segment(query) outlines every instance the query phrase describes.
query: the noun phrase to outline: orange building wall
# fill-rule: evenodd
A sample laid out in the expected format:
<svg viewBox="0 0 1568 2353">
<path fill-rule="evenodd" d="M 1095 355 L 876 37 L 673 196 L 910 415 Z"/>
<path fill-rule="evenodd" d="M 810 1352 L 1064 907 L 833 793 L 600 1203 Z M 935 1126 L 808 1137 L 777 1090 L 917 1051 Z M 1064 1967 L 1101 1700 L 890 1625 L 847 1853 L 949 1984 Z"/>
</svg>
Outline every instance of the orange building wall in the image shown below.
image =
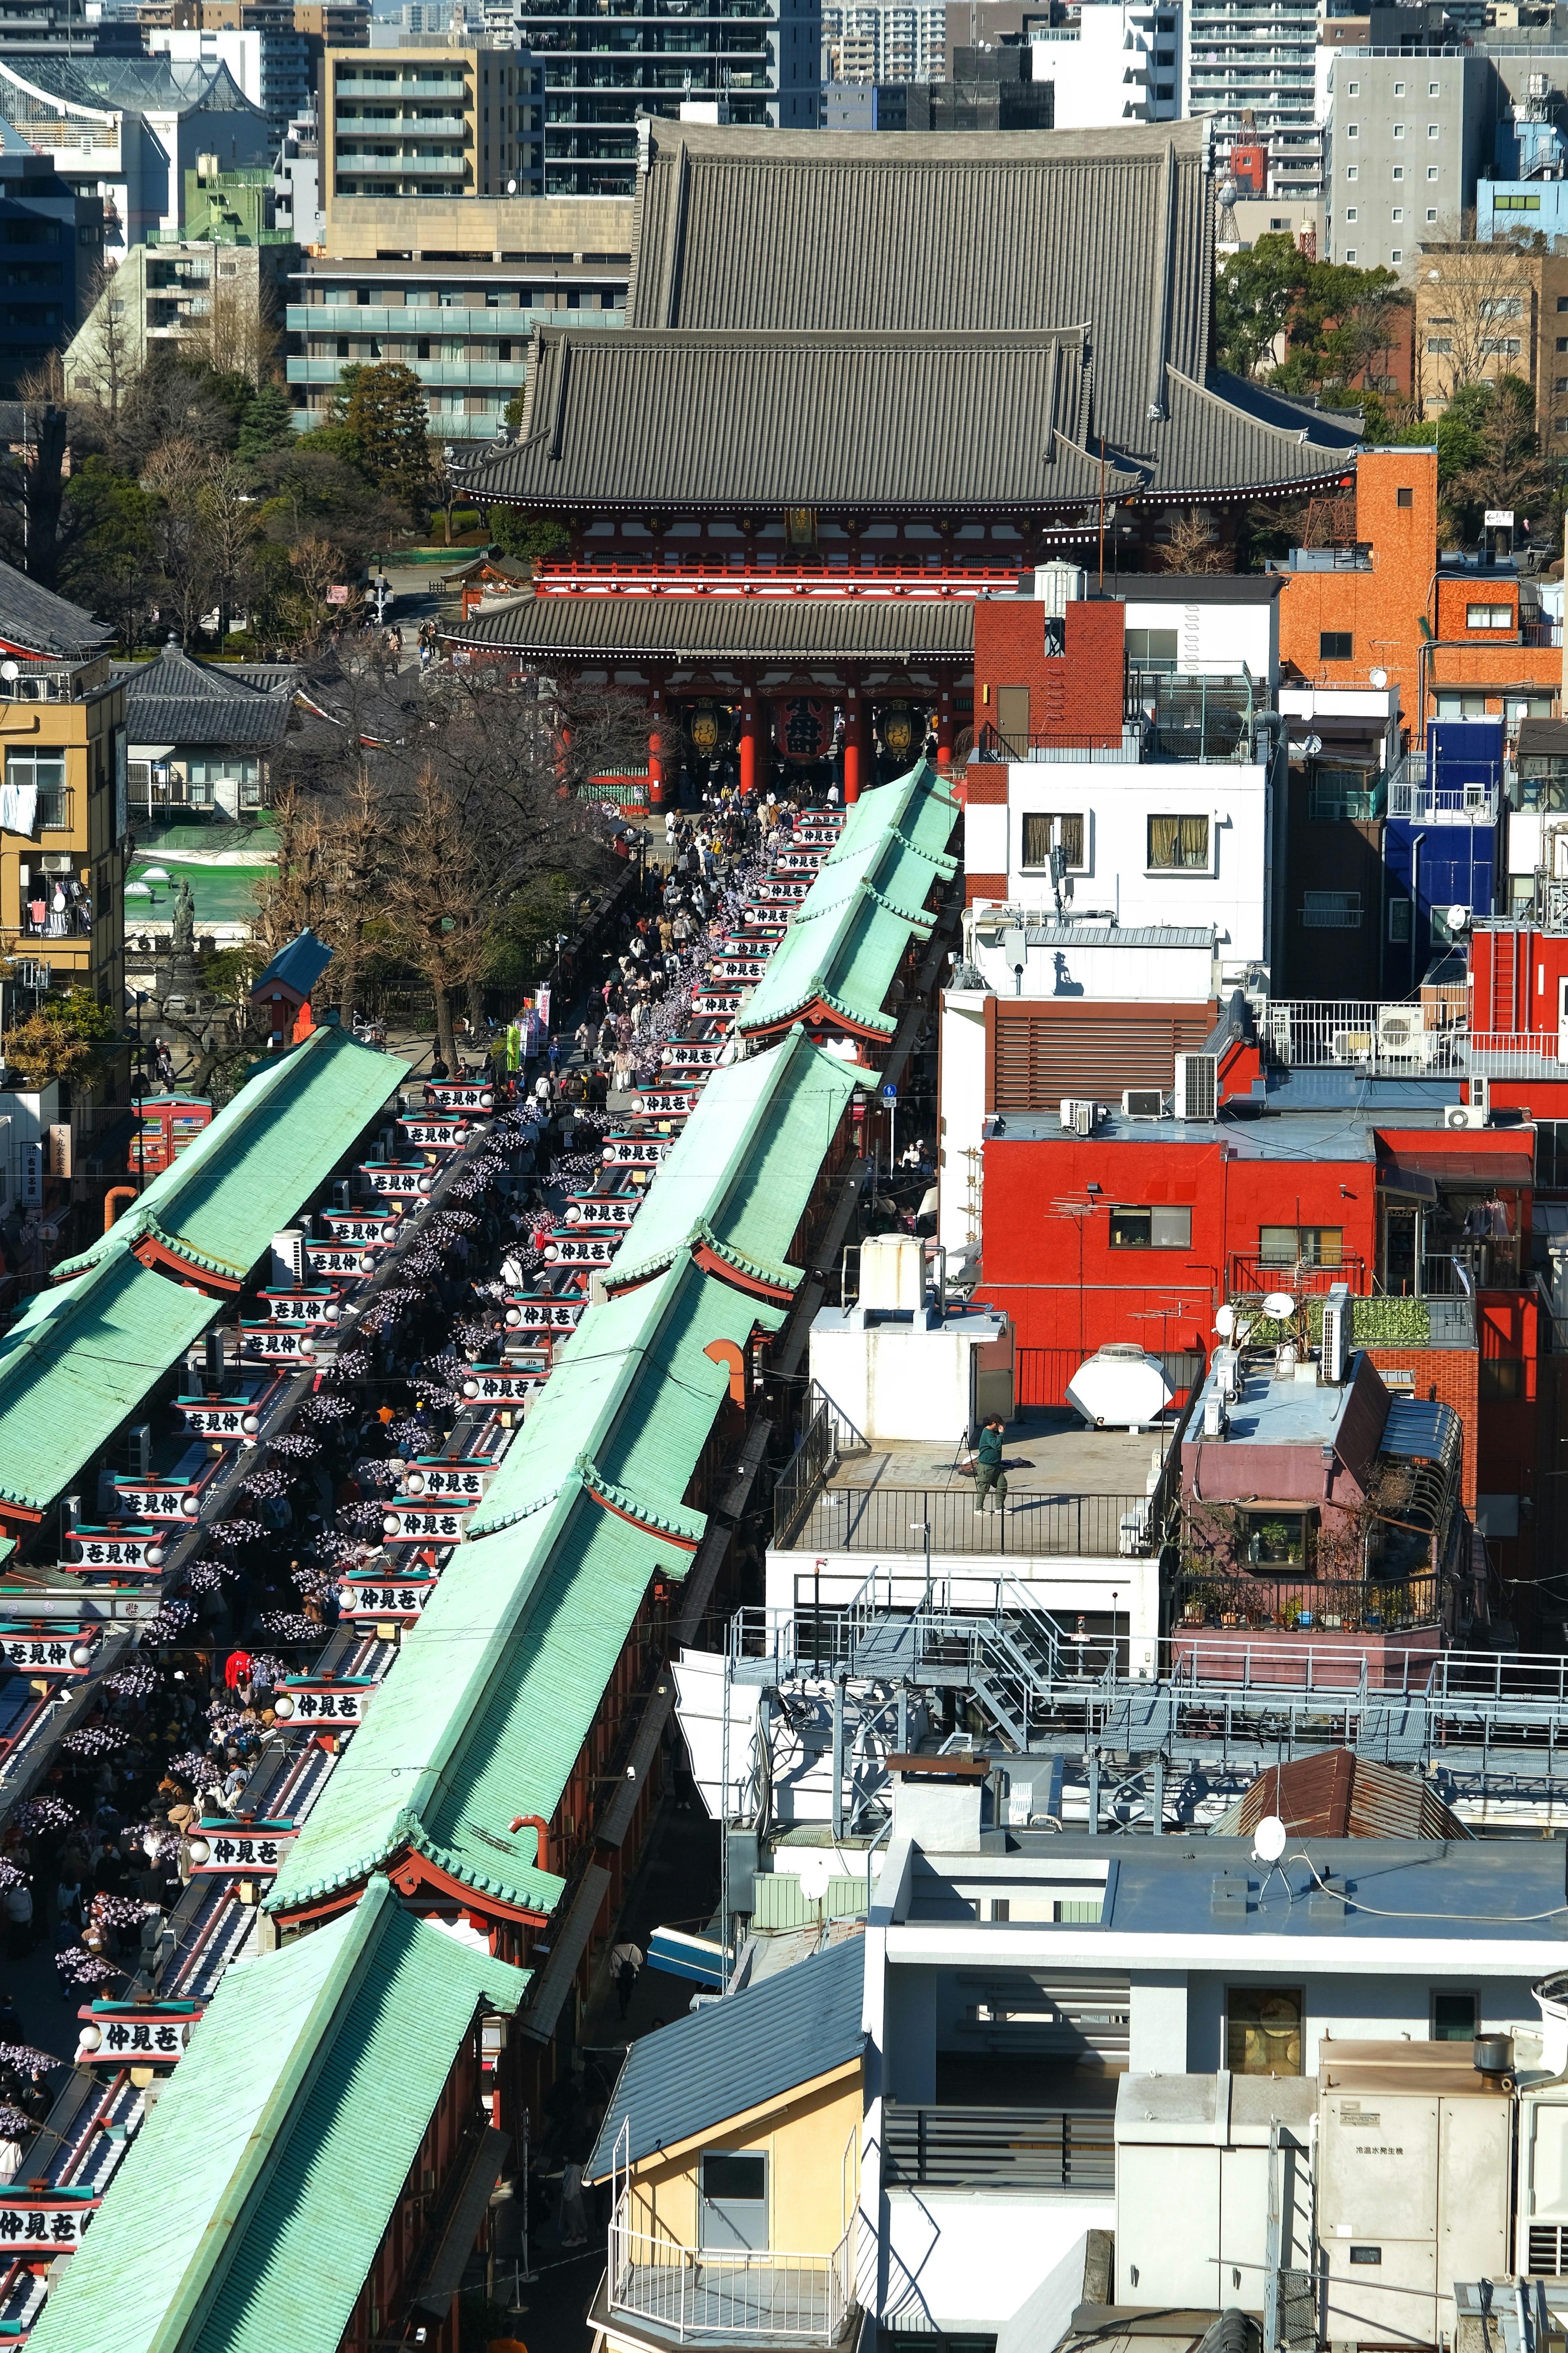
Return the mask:
<svg viewBox="0 0 1568 2353">
<path fill-rule="evenodd" d="M 1399 687 L 1403 724 L 1412 742 L 1422 737 L 1426 716 L 1420 709 L 1422 620 L 1429 622 L 1439 643 L 1429 658 L 1426 686 L 1461 687 L 1558 693 L 1563 657 L 1555 650 L 1520 646 L 1510 632 L 1467 628 L 1466 607 L 1470 603 L 1510 604 L 1517 618 L 1517 583 L 1436 576 L 1438 540 L 1437 452 L 1417 448 L 1370 451 L 1357 459 L 1355 480 L 1356 540 L 1371 548 L 1371 568 L 1295 573 L 1289 575 L 1279 601 L 1280 659 L 1310 684 L 1364 686 L 1376 667 Z M 1321 634 L 1350 632 L 1352 641 L 1350 659 L 1325 661 L 1320 656 Z M 1410 491 L 1409 506 L 1399 504 L 1400 490 Z"/>
</svg>

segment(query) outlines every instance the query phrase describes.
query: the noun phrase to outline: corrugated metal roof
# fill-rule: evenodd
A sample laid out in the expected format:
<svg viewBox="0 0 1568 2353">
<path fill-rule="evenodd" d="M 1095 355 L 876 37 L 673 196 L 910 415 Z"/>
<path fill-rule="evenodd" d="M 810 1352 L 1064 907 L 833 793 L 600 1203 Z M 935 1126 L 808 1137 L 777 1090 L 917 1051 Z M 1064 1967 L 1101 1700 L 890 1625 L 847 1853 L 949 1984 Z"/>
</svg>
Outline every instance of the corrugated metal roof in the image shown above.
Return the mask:
<svg viewBox="0 0 1568 2353">
<path fill-rule="evenodd" d="M 210 1297 L 141 1266 L 111 1235 L 105 1257 L 71 1281 L 37 1295 L 0 1339 L 0 1497 L 28 1509 L 42 1510 L 92 1461 L 153 1385 L 205 1328 L 215 1312 Z"/>
<path fill-rule="evenodd" d="M 860 2057 L 868 2039 L 862 2029 L 865 1940 L 854 1936 L 718 2003 L 705 2006 L 632 2044 L 584 2175 L 590 2182 L 607 2175 L 622 2123 L 629 2120 L 631 2162 L 718 2127 L 728 2118 L 782 2096 Z"/>
<path fill-rule="evenodd" d="M 279 1950 L 227 1970 L 185 2054 L 127 2156 L 108 2200 L 52 2294 L 30 2341 L 44 2353 L 160 2353 L 177 2346 L 185 2353 L 335 2353 L 462 2042 L 480 2005 L 515 2011 L 528 1985 L 527 1974 L 469 1949 L 404 1911 L 380 1879 L 353 1911 Z"/>
<path fill-rule="evenodd" d="M 569 652 L 686 662 L 747 659 L 772 655 L 805 660 L 939 658 L 965 659 L 973 656 L 973 607 L 970 598 L 856 596 L 836 594 L 820 596 L 700 596 L 693 595 L 626 596 L 531 596 L 512 601 L 498 611 L 478 611 L 446 633 L 456 642 L 546 657 Z"/>
<path fill-rule="evenodd" d="M 325 1179 L 409 1073 L 399 1059 L 359 1046 L 341 1029 L 321 1027 L 302 1044 L 258 1068 L 257 1072 L 174 1164 L 156 1176 L 116 1226 L 61 1271 L 74 1272 L 152 1229 L 195 1263 L 244 1275 L 256 1264 L 271 1240 Z"/>
<path fill-rule="evenodd" d="M 473 495 L 541 505 L 657 500 L 687 508 L 722 509 L 747 502 L 876 508 L 946 505 L 1054 508 L 1099 495 L 1100 461 L 1082 446 L 1089 427 L 1083 328 L 1068 323 L 1046 333 L 994 335 L 578 332 L 555 327 L 535 329 L 519 438 L 498 452 L 477 455 L 462 475 Z M 1137 484 L 1112 456 L 1106 484 L 1111 494 Z"/>
<path fill-rule="evenodd" d="M 786 1257 L 857 1078 L 841 1060 L 813 1047 L 797 1029 L 775 1048 L 714 1071 L 649 1191 L 616 1267 L 616 1281 L 657 1264 L 683 1247 L 700 1226 L 724 1250 L 793 1283 L 796 1276 Z"/>
<path fill-rule="evenodd" d="M 1391 1398 L 1380 1443 L 1383 1453 L 1405 1459 L 1440 1461 L 1458 1444 L 1460 1421 L 1453 1409 L 1445 1404 L 1409 1398 Z"/>
<path fill-rule="evenodd" d="M 1466 1841 L 1471 1836 L 1420 1773 L 1402 1771 L 1341 1746 L 1267 1767 L 1212 1827 L 1213 1836 L 1251 1836 L 1266 1815 L 1278 1815 L 1293 1836 L 1370 1838 L 1392 1837 Z"/>
</svg>

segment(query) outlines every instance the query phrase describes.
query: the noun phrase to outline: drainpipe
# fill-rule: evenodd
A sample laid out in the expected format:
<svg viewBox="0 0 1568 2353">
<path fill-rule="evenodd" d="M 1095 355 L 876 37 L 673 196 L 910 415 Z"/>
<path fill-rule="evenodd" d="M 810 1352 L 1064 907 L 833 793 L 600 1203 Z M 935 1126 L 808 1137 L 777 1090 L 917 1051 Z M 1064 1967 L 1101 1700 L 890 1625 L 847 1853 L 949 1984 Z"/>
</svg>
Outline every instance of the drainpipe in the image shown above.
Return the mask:
<svg viewBox="0 0 1568 2353">
<path fill-rule="evenodd" d="M 110 1229 L 116 1219 L 115 1202 L 123 1199 L 134 1200 L 139 1197 L 135 1186 L 122 1185 L 109 1188 L 104 1198 L 104 1233 Z"/>
<path fill-rule="evenodd" d="M 1419 907 L 1419 871 L 1421 846 L 1425 839 L 1425 828 L 1415 835 L 1412 846 L 1412 871 L 1411 881 L 1412 902 L 1410 958 L 1410 987 L 1413 992 L 1416 986 L 1416 927 Z"/>
</svg>

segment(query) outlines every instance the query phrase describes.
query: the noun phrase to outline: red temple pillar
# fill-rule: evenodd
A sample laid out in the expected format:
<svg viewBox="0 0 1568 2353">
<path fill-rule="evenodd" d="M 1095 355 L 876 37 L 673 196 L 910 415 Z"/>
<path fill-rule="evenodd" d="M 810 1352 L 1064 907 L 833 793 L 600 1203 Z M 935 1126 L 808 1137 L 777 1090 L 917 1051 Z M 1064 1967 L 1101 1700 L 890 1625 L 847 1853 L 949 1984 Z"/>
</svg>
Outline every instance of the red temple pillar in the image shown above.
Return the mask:
<svg viewBox="0 0 1568 2353">
<path fill-rule="evenodd" d="M 939 770 L 947 771 L 952 765 L 953 732 L 952 709 L 952 700 L 951 684 L 943 682 L 939 691 L 937 719 L 937 764 Z"/>
<path fill-rule="evenodd" d="M 665 709 L 663 681 L 655 680 L 650 695 L 651 723 L 648 743 L 648 796 L 650 807 L 663 807 L 665 801 L 664 765 L 662 756 L 662 731 Z"/>
<path fill-rule="evenodd" d="M 743 680 L 741 710 L 739 744 L 740 787 L 742 795 L 752 795 L 756 789 L 759 723 L 754 681 L 749 675 Z"/>
<path fill-rule="evenodd" d="M 866 711 L 858 680 L 851 680 L 846 698 L 846 730 L 844 741 L 843 801 L 847 807 L 858 802 L 860 791 L 865 744 Z"/>
</svg>

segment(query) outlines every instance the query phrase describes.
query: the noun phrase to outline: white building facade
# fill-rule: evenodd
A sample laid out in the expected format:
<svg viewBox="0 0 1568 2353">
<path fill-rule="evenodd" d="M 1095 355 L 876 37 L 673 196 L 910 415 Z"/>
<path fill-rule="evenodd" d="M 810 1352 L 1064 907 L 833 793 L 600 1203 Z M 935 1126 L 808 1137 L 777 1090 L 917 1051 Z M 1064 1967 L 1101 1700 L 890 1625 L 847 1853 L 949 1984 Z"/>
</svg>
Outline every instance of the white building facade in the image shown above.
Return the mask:
<svg viewBox="0 0 1568 2353">
<path fill-rule="evenodd" d="M 1078 26 L 1031 29 L 1032 80 L 1051 82 L 1055 90 L 1054 126 L 1057 130 L 1113 126 L 1124 122 L 1176 120 L 1182 111 L 1183 37 L 1184 10 L 1180 5 L 1133 5 L 1133 0 L 1093 0 L 1080 9 Z"/>
</svg>

